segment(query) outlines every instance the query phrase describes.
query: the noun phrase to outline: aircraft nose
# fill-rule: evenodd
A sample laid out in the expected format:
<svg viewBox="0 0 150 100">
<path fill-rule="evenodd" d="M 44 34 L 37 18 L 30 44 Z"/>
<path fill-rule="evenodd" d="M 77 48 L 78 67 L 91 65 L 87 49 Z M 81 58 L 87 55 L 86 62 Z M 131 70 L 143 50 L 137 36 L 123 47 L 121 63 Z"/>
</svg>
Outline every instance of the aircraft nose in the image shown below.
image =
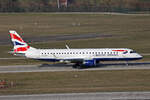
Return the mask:
<svg viewBox="0 0 150 100">
<path fill-rule="evenodd" d="M 138 57 L 136 58 L 142 59 L 143 57 L 143 56 L 139 54 L 135 55 Z"/>
</svg>

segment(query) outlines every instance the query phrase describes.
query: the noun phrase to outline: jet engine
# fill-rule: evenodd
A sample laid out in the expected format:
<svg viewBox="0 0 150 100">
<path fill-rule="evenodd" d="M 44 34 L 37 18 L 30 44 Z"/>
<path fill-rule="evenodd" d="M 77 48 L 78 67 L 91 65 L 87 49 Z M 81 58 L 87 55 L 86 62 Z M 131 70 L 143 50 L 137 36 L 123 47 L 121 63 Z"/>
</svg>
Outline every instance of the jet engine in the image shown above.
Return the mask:
<svg viewBox="0 0 150 100">
<path fill-rule="evenodd" d="M 96 60 L 92 59 L 93 60 L 84 60 L 83 65 L 86 67 L 96 66 Z"/>
</svg>

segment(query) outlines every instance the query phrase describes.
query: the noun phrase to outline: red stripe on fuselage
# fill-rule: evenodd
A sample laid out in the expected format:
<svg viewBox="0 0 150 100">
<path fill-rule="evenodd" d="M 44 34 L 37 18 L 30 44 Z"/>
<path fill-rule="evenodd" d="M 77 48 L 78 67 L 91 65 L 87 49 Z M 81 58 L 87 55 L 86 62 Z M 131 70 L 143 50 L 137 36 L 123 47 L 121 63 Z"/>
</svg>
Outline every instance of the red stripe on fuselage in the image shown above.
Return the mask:
<svg viewBox="0 0 150 100">
<path fill-rule="evenodd" d="M 121 52 L 128 51 L 126 50 L 113 50 L 111 51 L 116 51 Z"/>
</svg>

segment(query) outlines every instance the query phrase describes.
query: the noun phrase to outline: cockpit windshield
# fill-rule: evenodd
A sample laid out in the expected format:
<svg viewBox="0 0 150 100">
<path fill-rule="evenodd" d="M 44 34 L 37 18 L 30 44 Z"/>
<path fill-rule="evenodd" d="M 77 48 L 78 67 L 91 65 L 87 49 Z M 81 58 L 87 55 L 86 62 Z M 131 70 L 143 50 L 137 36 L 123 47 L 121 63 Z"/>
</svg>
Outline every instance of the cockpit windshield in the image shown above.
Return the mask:
<svg viewBox="0 0 150 100">
<path fill-rule="evenodd" d="M 130 53 L 136 53 L 136 51 L 130 51 Z"/>
</svg>

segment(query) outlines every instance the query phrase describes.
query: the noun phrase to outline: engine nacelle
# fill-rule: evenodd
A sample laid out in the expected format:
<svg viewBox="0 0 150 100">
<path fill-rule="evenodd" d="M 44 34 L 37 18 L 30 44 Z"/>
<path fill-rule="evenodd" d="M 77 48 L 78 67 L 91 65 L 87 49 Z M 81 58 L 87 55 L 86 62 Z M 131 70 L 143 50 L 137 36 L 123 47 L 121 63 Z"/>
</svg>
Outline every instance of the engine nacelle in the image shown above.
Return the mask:
<svg viewBox="0 0 150 100">
<path fill-rule="evenodd" d="M 95 66 L 96 66 L 96 60 L 84 60 L 83 65 L 88 67 Z"/>
</svg>

